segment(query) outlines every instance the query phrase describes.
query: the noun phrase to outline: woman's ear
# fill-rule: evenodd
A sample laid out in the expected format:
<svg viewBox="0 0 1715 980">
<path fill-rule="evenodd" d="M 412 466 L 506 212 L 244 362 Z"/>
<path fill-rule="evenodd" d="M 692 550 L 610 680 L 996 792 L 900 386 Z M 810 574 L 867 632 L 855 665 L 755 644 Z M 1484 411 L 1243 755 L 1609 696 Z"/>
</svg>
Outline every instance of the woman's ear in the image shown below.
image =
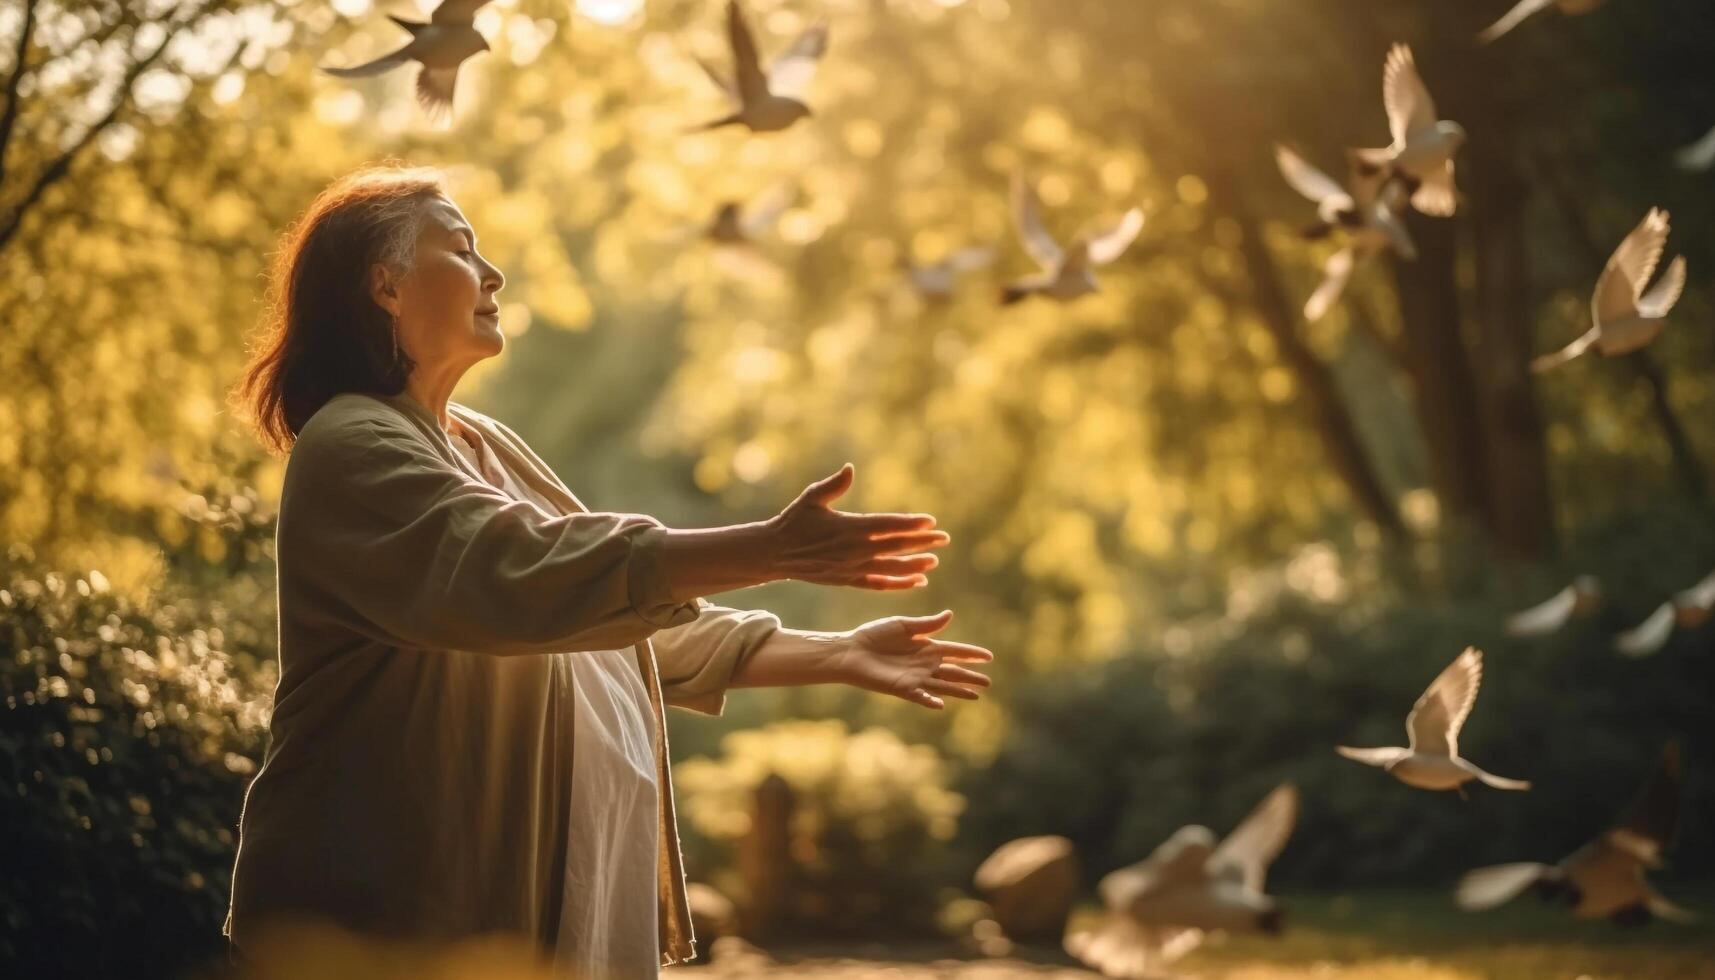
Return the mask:
<svg viewBox="0 0 1715 980">
<path fill-rule="evenodd" d="M 399 277 L 389 265 L 383 262 L 377 262 L 371 266 L 368 278 L 368 285 L 370 296 L 375 303 L 395 318 L 399 315 L 401 305 L 399 293 Z"/>
</svg>

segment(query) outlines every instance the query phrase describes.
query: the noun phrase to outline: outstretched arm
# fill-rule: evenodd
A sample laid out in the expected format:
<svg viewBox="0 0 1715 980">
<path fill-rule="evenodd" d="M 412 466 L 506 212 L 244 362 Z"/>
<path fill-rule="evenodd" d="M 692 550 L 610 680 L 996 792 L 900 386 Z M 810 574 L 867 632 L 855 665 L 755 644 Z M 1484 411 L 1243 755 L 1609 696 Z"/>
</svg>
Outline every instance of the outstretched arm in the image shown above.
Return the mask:
<svg viewBox="0 0 1715 980">
<path fill-rule="evenodd" d="M 929 617 L 885 617 L 844 632 L 817 632 L 781 628 L 770 635 L 740 664 L 731 681 L 731 687 L 775 687 L 838 683 L 895 696 L 930 709 L 944 709 L 946 696 L 976 701 L 980 690 L 990 684 L 988 676 L 963 665 L 993 661 L 993 652 L 978 646 L 932 638 L 949 624 L 954 613 L 949 610 Z"/>
</svg>

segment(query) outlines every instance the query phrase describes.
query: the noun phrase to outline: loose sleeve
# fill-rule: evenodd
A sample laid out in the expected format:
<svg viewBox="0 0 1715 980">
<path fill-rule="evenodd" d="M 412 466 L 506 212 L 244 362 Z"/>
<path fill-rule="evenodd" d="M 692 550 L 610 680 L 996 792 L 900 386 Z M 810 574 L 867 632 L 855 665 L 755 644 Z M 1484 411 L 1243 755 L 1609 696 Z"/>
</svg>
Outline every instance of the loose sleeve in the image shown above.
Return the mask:
<svg viewBox="0 0 1715 980">
<path fill-rule="evenodd" d="M 665 527 L 645 515 L 593 513 L 553 516 L 470 479 L 444 460 L 410 424 L 363 416 L 305 429 L 289 460 L 281 508 L 278 549 L 283 597 L 288 585 L 364 635 L 399 647 L 519 655 L 623 648 L 641 642 L 659 630 L 696 619 L 698 602 L 672 602 L 659 560 Z"/>
<path fill-rule="evenodd" d="M 764 610 L 738 610 L 698 600 L 701 608 L 696 620 L 658 632 L 651 638 L 666 703 L 713 715 L 720 715 L 731 680 L 746 659 L 782 626 L 776 615 Z"/>
</svg>

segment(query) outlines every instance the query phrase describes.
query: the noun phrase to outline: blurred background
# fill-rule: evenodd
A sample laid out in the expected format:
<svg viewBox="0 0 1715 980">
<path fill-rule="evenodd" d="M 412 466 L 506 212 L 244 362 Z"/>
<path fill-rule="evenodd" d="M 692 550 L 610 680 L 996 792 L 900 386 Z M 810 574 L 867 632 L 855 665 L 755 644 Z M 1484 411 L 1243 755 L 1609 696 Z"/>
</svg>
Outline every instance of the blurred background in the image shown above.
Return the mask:
<svg viewBox="0 0 1715 980">
<path fill-rule="evenodd" d="M 858 474 L 845 508 L 929 510 L 955 538 L 927 590 L 903 598 L 783 584 L 722 597 L 809 629 L 844 629 L 881 615 L 957 610 L 949 636 L 995 649 L 991 695 L 937 714 L 839 688 L 737 692 L 717 720 L 675 712 L 671 736 L 691 875 L 733 903 L 734 929 L 773 951 L 858 942 L 876 962 L 971 944 L 977 862 L 1011 838 L 1063 834 L 1077 853 L 1068 905 L 1190 821 L 1224 832 L 1280 781 L 1303 790 L 1300 826 L 1269 877 L 1301 928 L 1283 941 L 1216 944 L 1191 960 L 1202 975 L 1715 976 L 1715 627 L 1679 631 L 1650 658 L 1618 657 L 1611 638 L 1715 567 L 1709 467 L 1715 464 L 1715 175 L 1681 172 L 1672 155 L 1715 125 L 1715 7 L 1697 0 L 1631 0 L 1574 19 L 1549 10 L 1489 47 L 1473 43 L 1508 0 L 753 0 L 747 5 L 765 55 L 819 17 L 832 25 L 808 120 L 778 135 L 687 131 L 726 106 L 693 57 L 727 65 L 722 4 L 705 0 L 494 0 L 476 19 L 493 50 L 465 64 L 453 125 L 433 128 L 410 96 L 411 71 L 346 83 L 314 69 L 378 56 L 404 38 L 381 14 L 418 15 L 409 0 L 2 0 L 0 19 L 0 956 L 31 975 L 179 975 L 219 952 L 241 794 L 261 758 L 276 667 L 272 538 L 282 461 L 266 458 L 224 403 L 262 308 L 266 262 L 278 235 L 330 178 L 385 157 L 445 167 L 489 258 L 504 270 L 505 354 L 475 370 L 455 397 L 515 427 L 592 508 L 644 512 L 686 528 L 762 519 L 848 459 Z M 1334 310 L 1313 325 L 1298 313 L 1335 244 L 1301 238 L 1315 210 L 1279 178 L 1271 147 L 1283 141 L 1339 176 L 1345 147 L 1386 145 L 1380 66 L 1390 42 L 1408 41 L 1442 115 L 1465 126 L 1456 218 L 1408 217 L 1419 260 L 1372 259 Z M 1686 750 L 1681 834 L 1656 882 L 1706 923 L 1625 931 L 1526 903 L 1483 917 L 1453 911 L 1450 884 L 1476 864 L 1557 859 L 1611 825 L 1670 737 Z M 1591 290 L 1609 253 L 1652 205 L 1668 209 L 1691 282 L 1660 340 L 1641 353 L 1530 375 L 1527 362 L 1585 331 Z M 1461 747 L 1490 770 L 1535 781 L 1530 793 L 1425 794 L 1335 756 L 1333 744 L 1396 744 L 1413 698 L 1467 644 L 1488 652 L 1485 685 Z M 1036 178 L 1052 230 L 1141 206 L 1146 229 L 1090 298 L 998 306 L 1000 284 L 1031 270 L 1009 223 L 1008 179 L 1022 167 Z M 1581 573 L 1601 579 L 1601 606 L 1547 637 L 1506 637 L 1505 615 L 1548 598 Z M 999 257 L 938 299 L 911 290 L 901 269 L 986 245 Z M 778 202 L 740 261 L 701 238 L 722 202 Z"/>
</svg>

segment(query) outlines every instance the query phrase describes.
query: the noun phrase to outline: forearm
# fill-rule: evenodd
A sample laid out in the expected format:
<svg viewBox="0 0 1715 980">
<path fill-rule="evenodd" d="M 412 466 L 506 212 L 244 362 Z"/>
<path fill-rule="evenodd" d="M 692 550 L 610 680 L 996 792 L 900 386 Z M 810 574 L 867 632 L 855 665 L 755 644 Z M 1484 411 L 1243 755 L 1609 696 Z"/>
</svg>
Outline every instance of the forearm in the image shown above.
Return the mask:
<svg viewBox="0 0 1715 980">
<path fill-rule="evenodd" d="M 661 539 L 660 566 L 672 600 L 679 602 L 768 583 L 782 577 L 772 567 L 771 545 L 763 521 L 753 523 L 701 529 L 665 529 Z"/>
<path fill-rule="evenodd" d="M 730 687 L 781 687 L 846 682 L 842 665 L 849 638 L 848 634 L 797 630 L 783 627 L 773 633 L 741 663 L 731 680 Z"/>
</svg>

